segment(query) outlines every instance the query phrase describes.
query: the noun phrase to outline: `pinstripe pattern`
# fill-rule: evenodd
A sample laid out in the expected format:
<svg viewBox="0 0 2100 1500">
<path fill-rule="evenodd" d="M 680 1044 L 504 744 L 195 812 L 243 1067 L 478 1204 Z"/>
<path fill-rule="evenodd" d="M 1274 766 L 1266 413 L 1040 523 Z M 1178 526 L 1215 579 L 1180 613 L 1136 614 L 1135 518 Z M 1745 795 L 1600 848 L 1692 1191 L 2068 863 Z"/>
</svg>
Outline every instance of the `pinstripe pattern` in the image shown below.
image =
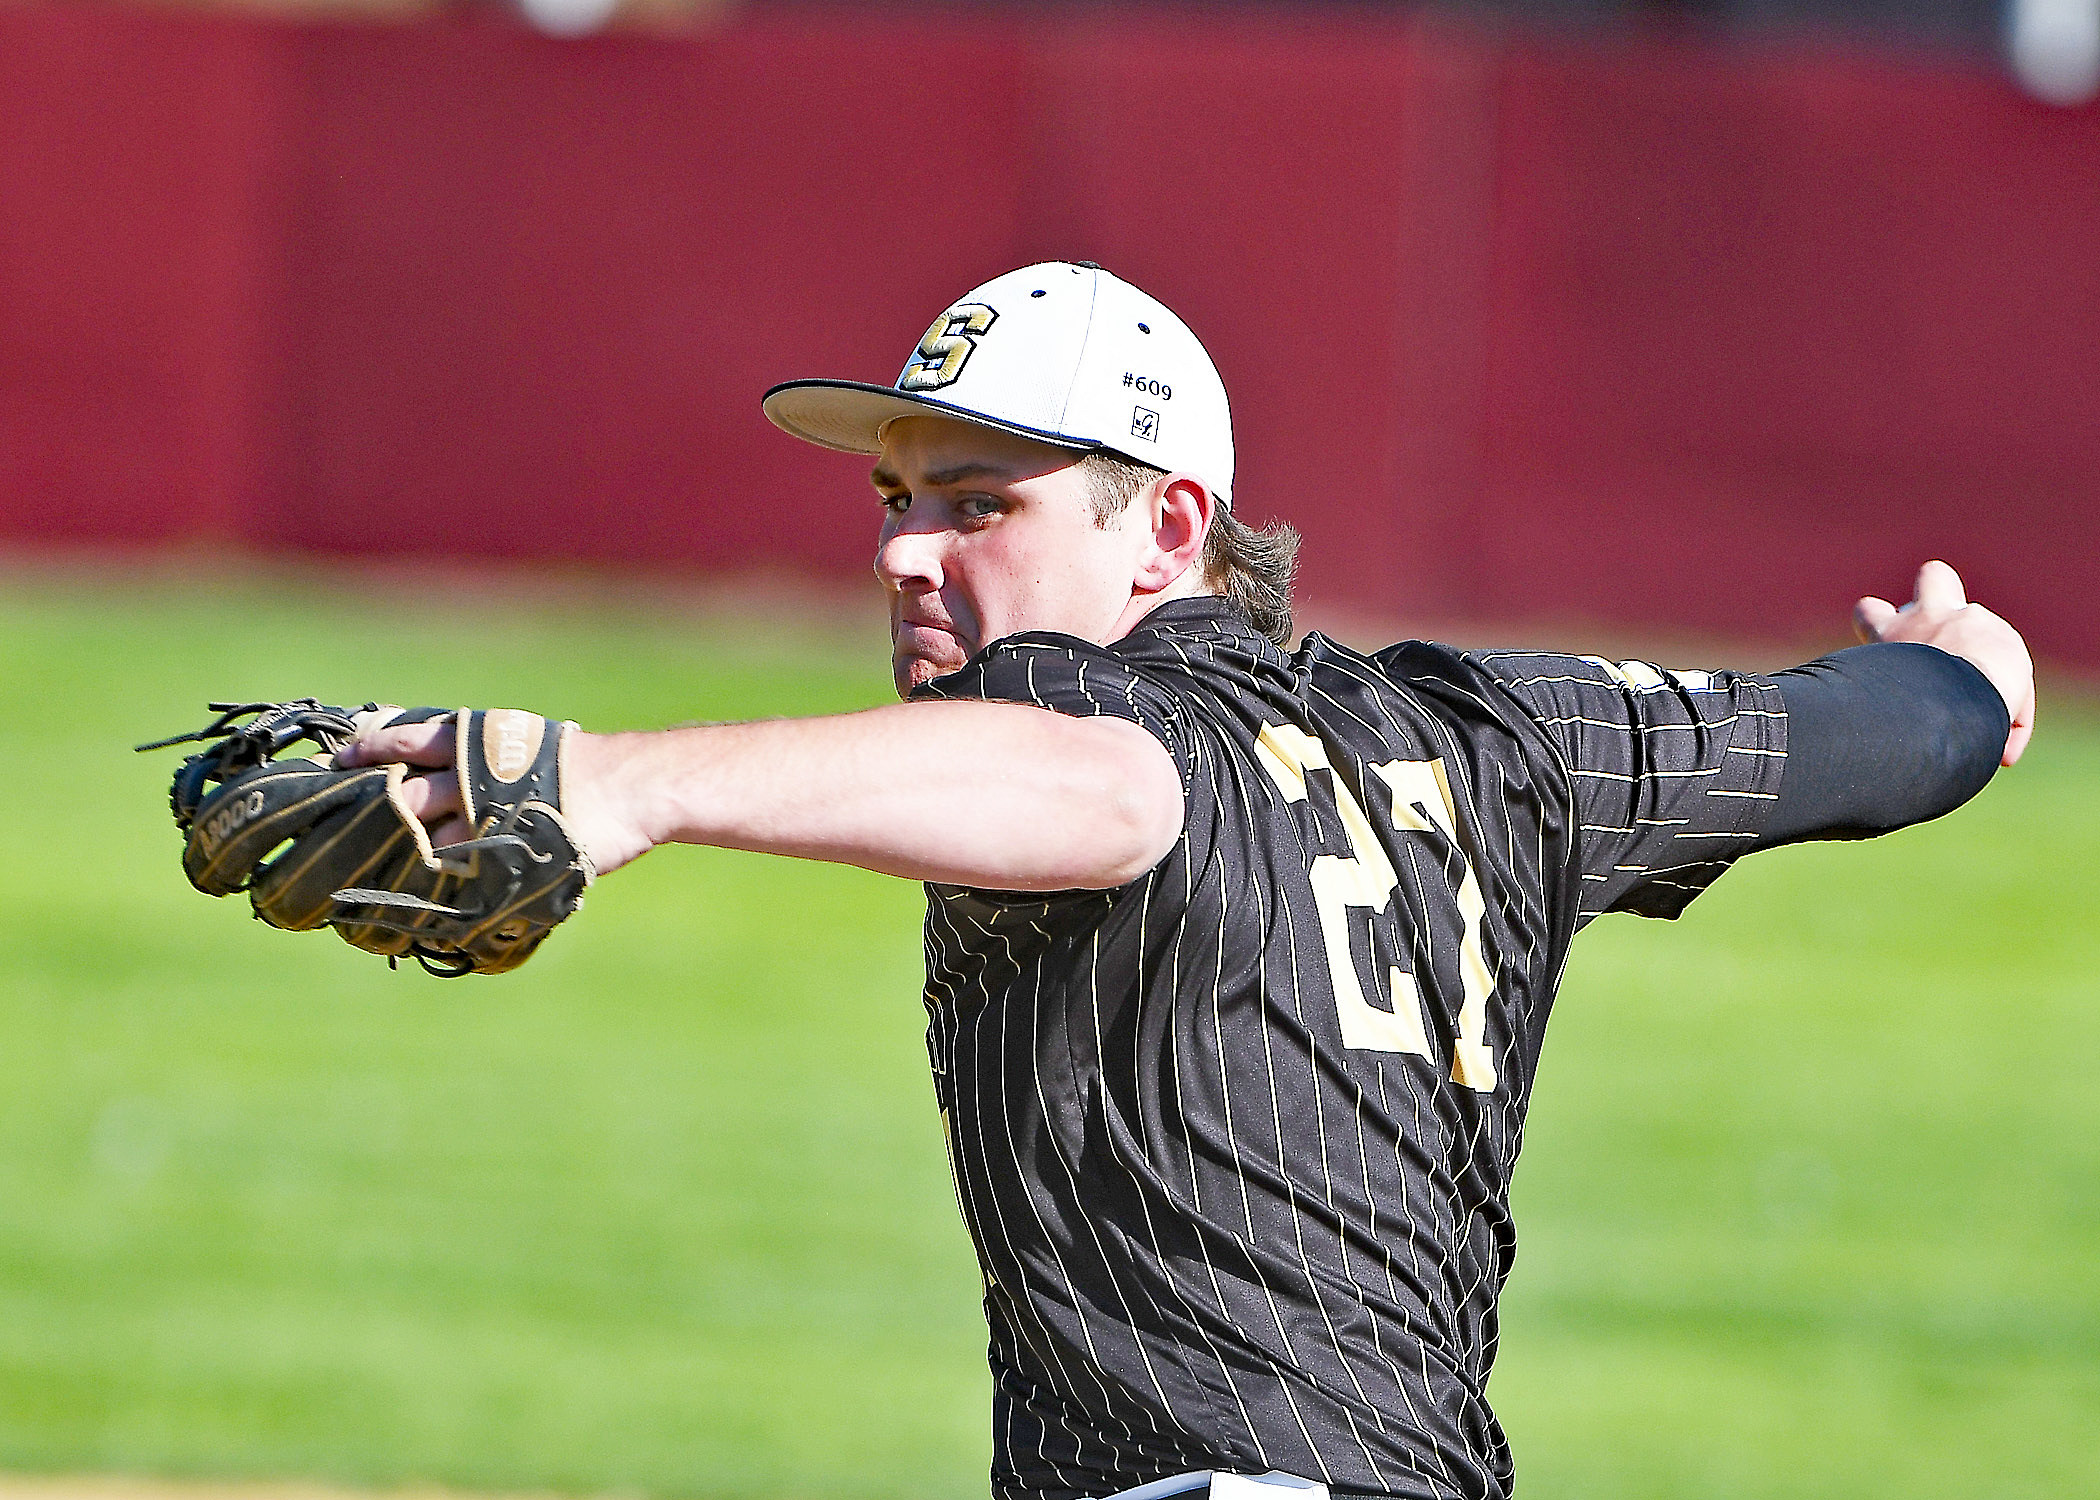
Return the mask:
<svg viewBox="0 0 2100 1500">
<path fill-rule="evenodd" d="M 1503 1496 L 1510 1486 L 1510 1455 L 1483 1395 L 1496 1344 L 1495 1302 L 1515 1248 L 1506 1202 L 1541 1034 L 1572 935 L 1606 908 L 1673 916 L 1753 838 L 1783 768 L 1786 719 L 1766 681 L 1534 653 L 1472 654 L 1411 642 L 1368 657 L 1314 636 L 1288 658 L 1212 600 L 1169 604 L 1108 649 L 1049 634 L 1010 637 L 919 695 L 1002 699 L 1144 723 L 1178 759 L 1188 791 L 1187 828 L 1175 849 L 1148 876 L 1116 891 L 1019 896 L 931 885 L 926 926 L 928 1042 L 962 1209 L 983 1268 L 995 1388 L 993 1489 L 1005 1500 L 1072 1500 L 1199 1468 L 1282 1469 L 1351 1490 L 1414 1497 Z M 1431 1055 L 1345 1047 L 1312 868 L 1356 853 L 1340 803 L 1360 806 L 1383 852 L 1349 868 L 1392 867 L 1392 894 L 1345 914 L 1357 987 L 1380 1009 L 1400 1005 L 1382 975 L 1413 975 Z M 1492 1090 L 1453 1081 L 1463 995 L 1463 884 L 1477 879 Z M 1456 839 L 1420 808 L 1395 810 L 1385 771 L 1394 762 L 1442 761 Z M 1329 762 L 1280 781 L 1255 748 L 1263 728 Z"/>
</svg>

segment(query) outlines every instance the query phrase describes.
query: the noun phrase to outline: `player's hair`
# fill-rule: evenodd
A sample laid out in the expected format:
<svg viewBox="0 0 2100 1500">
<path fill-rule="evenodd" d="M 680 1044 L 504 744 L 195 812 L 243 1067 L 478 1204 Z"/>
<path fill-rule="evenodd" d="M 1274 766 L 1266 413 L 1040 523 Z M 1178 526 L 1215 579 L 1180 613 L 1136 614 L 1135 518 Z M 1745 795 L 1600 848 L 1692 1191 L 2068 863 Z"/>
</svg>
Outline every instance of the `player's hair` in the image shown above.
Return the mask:
<svg viewBox="0 0 2100 1500">
<path fill-rule="evenodd" d="M 1277 521 L 1257 529 L 1238 520 L 1226 506 L 1216 509 L 1201 558 L 1205 580 L 1214 591 L 1279 646 L 1288 648 L 1293 631 L 1291 593 L 1300 538 L 1292 527 Z M 1144 487 L 1167 472 L 1106 451 L 1089 452 L 1077 465 L 1088 483 L 1095 523 L 1106 528 Z"/>
</svg>

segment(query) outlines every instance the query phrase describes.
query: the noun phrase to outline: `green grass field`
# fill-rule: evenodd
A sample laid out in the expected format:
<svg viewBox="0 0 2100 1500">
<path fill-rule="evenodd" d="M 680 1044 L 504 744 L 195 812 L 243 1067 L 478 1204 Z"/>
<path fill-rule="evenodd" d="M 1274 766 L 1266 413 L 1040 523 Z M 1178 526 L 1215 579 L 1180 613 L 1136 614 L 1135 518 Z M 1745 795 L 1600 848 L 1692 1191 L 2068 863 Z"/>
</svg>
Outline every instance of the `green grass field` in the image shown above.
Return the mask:
<svg viewBox="0 0 2100 1500">
<path fill-rule="evenodd" d="M 15 856 L 0 867 L 0 1467 L 797 1500 L 981 1494 L 987 1405 L 973 1264 L 953 1211 L 921 1049 L 915 888 L 855 872 L 701 850 L 664 851 L 594 889 L 586 912 L 516 976 L 448 984 L 385 967 L 324 936 L 288 938 L 187 889 L 162 796 L 176 753 L 134 758 L 129 744 L 197 723 L 205 697 L 296 695 L 529 705 L 608 727 L 861 706 L 888 694 L 880 643 L 857 628 L 599 610 L 586 618 L 455 603 L 439 657 L 399 591 L 368 599 L 234 577 L 242 623 L 175 583 L 90 584 L 12 575 L 0 583 L 0 749 Z M 2050 702 L 2030 760 L 1957 819 L 1875 844 L 1787 850 L 1746 864 L 1676 925 L 1607 918 L 1580 943 L 1547 1050 L 1518 1191 L 1522 1244 L 1493 1391 L 1516 1445 L 1522 1492 L 1538 1497 L 2059 1497 L 2100 1492 L 2100 717 Z"/>
</svg>

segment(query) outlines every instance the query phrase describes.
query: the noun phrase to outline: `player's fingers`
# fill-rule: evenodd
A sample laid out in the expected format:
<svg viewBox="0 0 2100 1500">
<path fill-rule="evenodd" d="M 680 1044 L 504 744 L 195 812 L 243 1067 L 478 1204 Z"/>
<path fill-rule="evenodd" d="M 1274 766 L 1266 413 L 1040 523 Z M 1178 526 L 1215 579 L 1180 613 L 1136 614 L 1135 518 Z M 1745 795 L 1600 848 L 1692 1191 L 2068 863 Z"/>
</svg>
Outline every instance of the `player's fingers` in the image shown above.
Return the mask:
<svg viewBox="0 0 2100 1500">
<path fill-rule="evenodd" d="M 400 800 L 407 810 L 428 825 L 441 825 L 448 819 L 459 820 L 465 811 L 457 774 L 446 770 L 426 776 L 410 776 L 403 779 L 400 790 Z"/>
<path fill-rule="evenodd" d="M 430 836 L 433 846 L 441 847 L 465 842 L 472 837 L 472 828 L 462 815 L 452 815 L 430 829 Z"/>
<path fill-rule="evenodd" d="M 2024 704 L 2014 715 L 2001 763 L 2005 768 L 2014 765 L 2024 752 L 2032 736 L 2037 702 L 2034 690 L 2030 689 Z"/>
<path fill-rule="evenodd" d="M 454 755 L 454 728 L 450 718 L 405 725 L 380 725 L 363 730 L 337 753 L 336 765 L 341 768 L 400 762 L 422 766 L 451 766 Z"/>
<path fill-rule="evenodd" d="M 1915 588 L 1916 607 L 1929 614 L 1949 614 L 1965 607 L 1968 601 L 1959 574 L 1945 561 L 1933 560 L 1925 563 L 1918 572 Z"/>
<path fill-rule="evenodd" d="M 1894 621 L 1899 612 L 1893 604 L 1878 597 L 1868 596 L 1856 601 L 1853 613 L 1855 630 L 1862 641 L 1870 643 L 1880 640 L 1889 624 Z"/>
</svg>

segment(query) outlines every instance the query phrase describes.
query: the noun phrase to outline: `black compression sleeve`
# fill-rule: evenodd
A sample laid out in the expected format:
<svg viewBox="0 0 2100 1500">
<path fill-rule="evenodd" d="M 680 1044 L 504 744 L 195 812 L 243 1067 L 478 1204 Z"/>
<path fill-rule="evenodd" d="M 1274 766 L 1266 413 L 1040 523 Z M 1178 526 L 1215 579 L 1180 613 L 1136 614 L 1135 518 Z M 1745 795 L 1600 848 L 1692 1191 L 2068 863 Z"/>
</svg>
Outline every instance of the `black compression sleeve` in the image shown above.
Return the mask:
<svg viewBox="0 0 2100 1500">
<path fill-rule="evenodd" d="M 1773 676 L 1788 714 L 1787 758 L 1777 800 L 1754 849 L 1807 840 L 1868 837 L 1943 815 L 1981 791 L 1999 763 L 2010 725 L 2005 702 L 1986 677 L 1973 664 L 1934 647 L 1913 643 L 1880 643 L 1844 650 Z"/>
</svg>

